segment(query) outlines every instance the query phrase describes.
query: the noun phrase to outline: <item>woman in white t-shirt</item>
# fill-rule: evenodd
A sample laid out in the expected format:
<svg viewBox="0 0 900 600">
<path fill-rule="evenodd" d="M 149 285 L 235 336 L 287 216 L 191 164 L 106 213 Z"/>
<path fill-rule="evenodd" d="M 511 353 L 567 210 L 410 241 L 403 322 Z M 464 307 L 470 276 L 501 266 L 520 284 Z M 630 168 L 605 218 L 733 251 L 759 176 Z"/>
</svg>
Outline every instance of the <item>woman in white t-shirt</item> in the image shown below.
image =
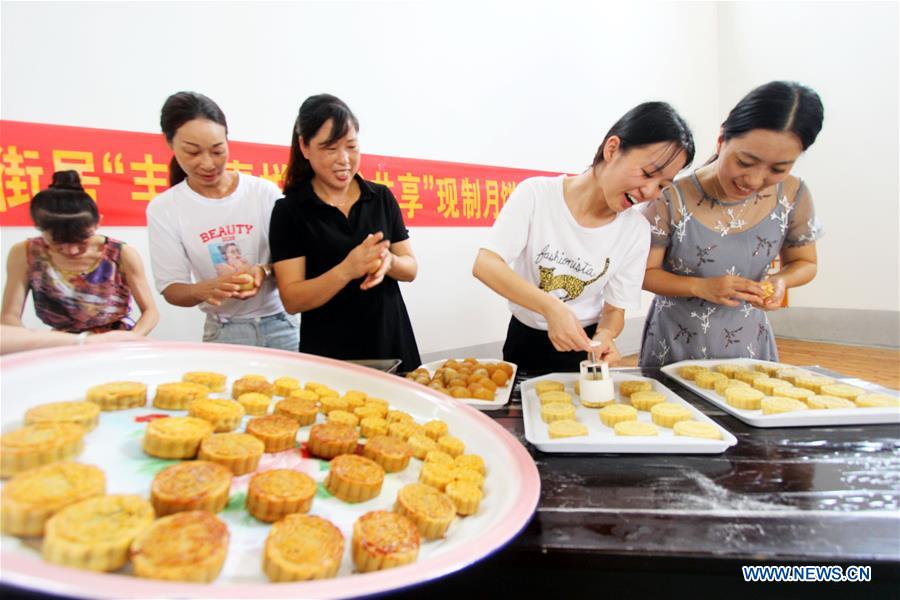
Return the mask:
<svg viewBox="0 0 900 600">
<path fill-rule="evenodd" d="M 662 102 L 648 102 L 631 109 L 608 131 L 595 156 L 591 168 L 576 176 L 536 177 L 520 182 L 499 214 L 487 242 L 480 248 L 472 274 L 510 302 L 512 314 L 503 351 L 504 359 L 527 371 L 577 371 L 584 352 L 592 350 L 601 359 L 613 362 L 620 358 L 614 342 L 624 326 L 624 310 L 639 308 L 642 282 L 650 243 L 650 226 L 639 212 L 626 210 L 637 203 L 653 200 L 693 158 L 694 144 L 689 127 L 670 105 Z"/>
<path fill-rule="evenodd" d="M 203 341 L 252 345 L 296 351 L 299 345 L 298 318 L 285 312 L 272 276 L 268 234 L 273 205 L 283 194 L 272 181 L 225 170 L 228 160 L 227 124 L 222 110 L 208 97 L 192 92 L 178 92 L 167 99 L 161 111 L 161 128 L 174 155 L 170 165 L 170 188 L 152 200 L 147 210 L 152 268 L 156 286 L 169 304 L 186 307 L 199 306 L 206 315 Z"/>
</svg>

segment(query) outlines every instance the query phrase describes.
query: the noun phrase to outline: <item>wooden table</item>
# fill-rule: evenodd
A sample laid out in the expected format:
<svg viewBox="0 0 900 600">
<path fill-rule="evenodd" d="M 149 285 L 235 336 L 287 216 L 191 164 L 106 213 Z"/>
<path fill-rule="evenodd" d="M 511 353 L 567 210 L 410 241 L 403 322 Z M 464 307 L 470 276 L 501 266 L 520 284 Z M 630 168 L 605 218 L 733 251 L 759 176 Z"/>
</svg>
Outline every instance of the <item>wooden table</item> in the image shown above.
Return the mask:
<svg viewBox="0 0 900 600">
<path fill-rule="evenodd" d="M 627 369 L 622 372 L 657 378 L 736 436 L 739 444 L 718 455 L 569 455 L 541 453 L 525 441 L 518 384 L 541 373 L 520 373 L 508 409 L 486 412 L 529 449 L 541 473 L 542 491 L 538 510 L 529 525 L 501 552 L 463 571 L 404 594 L 409 597 L 468 594 L 476 590 L 493 595 L 582 596 L 598 597 L 615 589 L 617 598 L 665 593 L 672 586 L 686 587 L 681 595 L 713 590 L 716 597 L 758 597 L 762 591 L 793 597 L 804 594 L 900 598 L 900 425 L 871 425 L 764 429 L 751 427 L 653 369 Z M 743 583 L 740 565 L 872 565 L 872 583 L 784 584 L 779 586 Z M 811 367 L 814 371 L 840 378 L 839 374 Z"/>
</svg>

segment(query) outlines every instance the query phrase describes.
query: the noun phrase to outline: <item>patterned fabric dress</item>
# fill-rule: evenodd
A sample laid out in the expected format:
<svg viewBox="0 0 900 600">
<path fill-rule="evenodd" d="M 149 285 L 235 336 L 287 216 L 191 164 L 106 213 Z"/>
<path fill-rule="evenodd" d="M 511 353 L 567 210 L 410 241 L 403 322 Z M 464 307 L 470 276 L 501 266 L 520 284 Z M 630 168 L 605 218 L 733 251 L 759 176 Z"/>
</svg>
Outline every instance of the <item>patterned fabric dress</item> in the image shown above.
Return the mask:
<svg viewBox="0 0 900 600">
<path fill-rule="evenodd" d="M 792 199 L 788 198 L 783 182 L 744 202 L 724 203 L 704 193 L 695 173 L 678 180 L 644 211 L 652 226 L 652 246 L 666 246 L 663 269 L 674 274 L 696 277 L 735 275 L 758 281 L 764 278 L 770 265 L 784 247 L 797 247 L 815 242 L 821 235 L 809 193 L 801 180 Z M 774 337 L 766 312 L 746 302 L 734 308 L 695 297 L 670 297 L 657 295 L 647 315 L 642 339 L 640 362 L 642 366 L 660 366 L 684 360 L 743 357 L 778 361 Z"/>
<path fill-rule="evenodd" d="M 100 257 L 95 265 L 87 272 L 72 272 L 59 269 L 53 265 L 47 244 L 41 237 L 29 239 L 27 243 L 28 279 L 33 298 L 36 313 L 40 320 L 56 330 L 76 333 L 87 331 L 94 333 L 120 329 L 131 330 L 135 322 L 129 317 L 131 294 L 121 269 L 120 261 L 123 243 L 106 237 Z"/>
</svg>

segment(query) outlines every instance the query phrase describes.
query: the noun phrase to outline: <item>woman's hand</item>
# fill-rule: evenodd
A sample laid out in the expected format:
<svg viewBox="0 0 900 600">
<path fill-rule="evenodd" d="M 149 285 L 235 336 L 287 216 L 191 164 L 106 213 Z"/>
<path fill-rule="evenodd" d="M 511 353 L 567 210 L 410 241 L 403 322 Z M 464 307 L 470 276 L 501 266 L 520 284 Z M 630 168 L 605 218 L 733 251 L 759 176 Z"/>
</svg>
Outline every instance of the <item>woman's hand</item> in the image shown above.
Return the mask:
<svg viewBox="0 0 900 600">
<path fill-rule="evenodd" d="M 377 272 L 382 265 L 382 252 L 388 248 L 389 242 L 383 240 L 383 232 L 377 232 L 374 234 L 370 234 L 346 256 L 341 265 L 347 278 L 352 281 Z"/>
<path fill-rule="evenodd" d="M 247 284 L 251 282 L 246 281 L 246 276 L 248 275 L 252 277 L 252 287 L 248 289 L 238 291 L 234 298 L 242 300 L 253 297 L 257 295 L 265 278 L 265 271 L 262 265 L 254 265 L 250 270 L 240 274 L 239 277 L 243 276 L 242 287 L 246 287 Z"/>
<path fill-rule="evenodd" d="M 134 341 L 145 341 L 148 339 L 133 331 L 117 330 L 102 333 L 89 335 L 84 338 L 84 344 L 108 343 Z"/>
<path fill-rule="evenodd" d="M 597 360 L 604 361 L 610 364 L 611 366 L 621 360 L 621 356 L 617 349 L 614 338 L 612 333 L 606 329 L 598 328 L 593 337 L 590 353 L 594 355 Z"/>
<path fill-rule="evenodd" d="M 714 303 L 734 307 L 740 306 L 742 301 L 761 306 L 763 299 L 764 291 L 760 283 L 743 277 L 731 275 L 723 276 L 702 278 L 699 281 L 694 295 Z"/>
<path fill-rule="evenodd" d="M 384 248 L 380 256 L 380 263 L 375 272 L 368 274 L 360 286 L 360 289 L 365 290 L 371 289 L 381 283 L 393 264 L 393 255 L 389 248 Z"/>
<path fill-rule="evenodd" d="M 556 300 L 548 311 L 544 315 L 548 325 L 548 336 L 556 351 L 588 351 L 590 347 L 590 341 L 574 312 L 565 305 L 562 301 Z"/>
<path fill-rule="evenodd" d="M 205 302 L 213 306 L 220 306 L 224 300 L 239 297 L 241 285 L 247 283 L 245 278 L 240 274 L 227 274 L 219 277 L 202 281 L 198 283 L 194 284 L 194 294 L 201 302 Z"/>
<path fill-rule="evenodd" d="M 775 275 L 761 282 L 761 287 L 768 283 L 771 287 L 772 291 L 768 296 L 764 295 L 762 303 L 754 305 L 765 311 L 774 311 L 781 308 L 787 288 L 785 280 L 777 275 Z"/>
</svg>

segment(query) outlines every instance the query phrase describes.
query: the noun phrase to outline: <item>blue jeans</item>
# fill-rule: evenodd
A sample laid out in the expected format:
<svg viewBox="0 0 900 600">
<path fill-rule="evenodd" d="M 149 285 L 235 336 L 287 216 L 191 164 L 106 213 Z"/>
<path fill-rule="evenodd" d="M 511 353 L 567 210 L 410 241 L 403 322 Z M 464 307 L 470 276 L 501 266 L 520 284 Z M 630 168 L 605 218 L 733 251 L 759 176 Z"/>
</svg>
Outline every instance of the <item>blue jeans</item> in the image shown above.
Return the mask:
<svg viewBox="0 0 900 600">
<path fill-rule="evenodd" d="M 251 318 L 221 319 L 213 315 L 207 314 L 204 328 L 203 341 L 221 343 L 247 345 L 287 350 L 297 352 L 299 345 L 299 319 L 295 316 L 282 312 L 270 316 Z"/>
</svg>

